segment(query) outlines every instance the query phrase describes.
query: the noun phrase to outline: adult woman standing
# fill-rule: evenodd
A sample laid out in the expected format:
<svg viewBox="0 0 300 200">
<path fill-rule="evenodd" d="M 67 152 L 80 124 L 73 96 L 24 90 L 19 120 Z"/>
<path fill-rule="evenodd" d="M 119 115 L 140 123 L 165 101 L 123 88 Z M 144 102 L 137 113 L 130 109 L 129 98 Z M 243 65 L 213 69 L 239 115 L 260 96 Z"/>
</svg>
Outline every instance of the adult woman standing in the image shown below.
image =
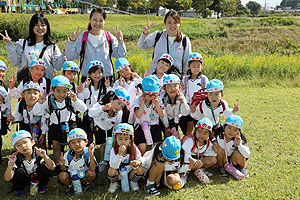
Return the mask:
<svg viewBox="0 0 300 200">
<path fill-rule="evenodd" d="M 118 30 L 118 26 L 116 26 L 116 30 L 113 29 L 114 33 L 116 37 L 107 32 L 103 30 L 106 21 L 106 15 L 105 11 L 101 8 L 93 9 L 90 15 L 88 28 L 88 32 L 83 33 L 79 32 L 79 28 L 71 34 L 70 40 L 67 44 L 65 49 L 65 53 L 68 60 L 72 60 L 76 59 L 80 54 L 82 58 L 81 66 L 82 82 L 85 80 L 88 74 L 88 63 L 92 60 L 97 60 L 101 61 L 104 65 L 103 73 L 103 77 L 112 77 L 113 73 L 113 66 L 111 60 L 111 56 L 115 57 L 113 58 L 125 57 L 126 53 L 125 45 L 123 41 L 123 37 L 122 32 Z"/>
<path fill-rule="evenodd" d="M 164 22 L 166 29 L 162 31 L 157 31 L 149 35 L 150 30 L 154 23 L 150 25 L 147 19 L 147 24 L 144 28 L 143 32 L 140 37 L 137 44 L 139 48 L 143 49 L 150 48 L 154 47 L 153 59 L 150 65 L 150 73 L 152 74 L 156 69 L 156 62 L 159 57 L 164 53 L 168 53 L 173 57 L 174 61 L 173 65 L 171 68 L 171 73 L 186 73 L 187 69 L 188 59 L 189 55 L 191 52 L 191 44 L 189 38 L 184 35 L 179 29 L 181 25 L 180 16 L 176 11 L 170 11 L 165 15 Z"/>
<path fill-rule="evenodd" d="M 29 35 L 27 39 L 19 39 L 15 47 L 12 42 L 6 30 L 5 35 L 1 34 L 3 40 L 6 44 L 6 48 L 8 55 L 9 60 L 11 64 L 15 66 L 19 66 L 17 72 L 18 70 L 18 77 L 17 77 L 19 81 L 27 77 L 28 73 L 27 69 L 33 59 L 41 58 L 45 61 L 47 68 L 45 72 L 45 77 L 52 79 L 52 74 L 54 73 L 54 69 L 60 70 L 63 62 L 64 61 L 61 57 L 61 53 L 58 47 L 53 41 L 51 37 L 50 25 L 47 18 L 42 14 L 34 14 L 30 20 L 29 29 Z"/>
</svg>

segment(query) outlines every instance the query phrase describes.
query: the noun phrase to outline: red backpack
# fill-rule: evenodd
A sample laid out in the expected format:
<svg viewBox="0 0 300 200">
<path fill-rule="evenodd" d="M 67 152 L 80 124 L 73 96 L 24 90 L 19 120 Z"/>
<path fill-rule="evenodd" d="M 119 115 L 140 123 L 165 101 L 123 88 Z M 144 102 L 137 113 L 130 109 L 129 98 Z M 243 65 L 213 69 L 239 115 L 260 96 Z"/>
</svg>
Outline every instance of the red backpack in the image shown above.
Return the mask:
<svg viewBox="0 0 300 200">
<path fill-rule="evenodd" d="M 191 105 L 193 105 L 197 106 L 203 102 L 207 97 L 208 95 L 206 91 L 205 92 L 206 88 L 203 88 L 201 89 L 193 94 Z"/>
</svg>

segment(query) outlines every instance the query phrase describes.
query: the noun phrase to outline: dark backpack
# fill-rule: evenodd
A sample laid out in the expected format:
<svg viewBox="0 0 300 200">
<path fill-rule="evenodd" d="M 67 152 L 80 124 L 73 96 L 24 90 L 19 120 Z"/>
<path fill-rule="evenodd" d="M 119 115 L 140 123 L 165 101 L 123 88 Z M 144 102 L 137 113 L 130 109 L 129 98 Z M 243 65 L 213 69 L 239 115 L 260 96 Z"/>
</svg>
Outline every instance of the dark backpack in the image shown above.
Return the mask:
<svg viewBox="0 0 300 200">
<path fill-rule="evenodd" d="M 20 153 L 19 153 L 16 155 L 17 159 L 15 163 L 16 164 L 18 168 L 23 168 L 25 171 L 28 177 L 29 175 L 28 173 L 25 166 L 24 165 L 23 160 L 25 159 L 24 155 L 23 155 Z M 33 158 L 36 158 L 35 163 L 33 164 L 38 165 L 39 168 L 41 166 L 41 162 L 40 164 L 42 158 L 38 155 L 38 153 L 34 148 L 33 151 Z"/>
<path fill-rule="evenodd" d="M 48 100 L 48 104 L 50 112 L 50 116 L 52 112 L 53 113 L 54 110 L 62 110 L 66 108 L 67 108 L 67 110 L 76 115 L 79 113 L 77 112 L 76 112 L 72 105 L 71 100 L 68 96 L 65 98 L 65 102 L 66 106 L 62 108 L 58 109 L 54 109 L 53 105 L 51 101 L 51 96 L 53 95 L 49 95 Z"/>
</svg>

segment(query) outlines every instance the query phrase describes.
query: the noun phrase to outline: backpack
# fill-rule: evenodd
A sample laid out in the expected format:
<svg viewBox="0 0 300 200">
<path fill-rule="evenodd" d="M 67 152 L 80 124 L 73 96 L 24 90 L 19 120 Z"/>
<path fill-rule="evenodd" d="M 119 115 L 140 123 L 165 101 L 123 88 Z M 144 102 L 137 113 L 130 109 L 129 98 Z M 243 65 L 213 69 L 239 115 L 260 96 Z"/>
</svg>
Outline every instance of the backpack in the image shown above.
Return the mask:
<svg viewBox="0 0 300 200">
<path fill-rule="evenodd" d="M 24 155 L 23 155 L 20 153 L 19 153 L 16 155 L 17 159 L 15 163 L 16 164 L 18 168 L 23 168 L 25 171 L 28 177 L 29 175 L 28 173 L 25 166 L 24 165 L 23 160 L 25 159 Z M 39 155 L 35 149 L 33 149 L 33 158 L 36 158 L 34 165 L 38 165 L 39 168 L 41 165 L 40 161 L 41 161 L 42 158 Z"/>
<path fill-rule="evenodd" d="M 88 147 L 84 147 L 84 149 L 83 156 L 86 167 L 89 167 L 89 158 L 90 158 L 89 156 Z M 67 156 L 68 166 L 70 163 L 73 159 L 75 155 L 75 153 L 73 149 L 71 149 L 67 151 Z"/>
<path fill-rule="evenodd" d="M 77 116 L 79 112 L 79 111 L 76 112 L 72 105 L 71 100 L 68 96 L 65 98 L 65 102 L 66 106 L 62 108 L 58 109 L 55 109 L 53 105 L 53 102 L 51 101 L 55 101 L 52 99 L 54 98 L 53 95 L 54 94 L 49 95 L 48 100 L 48 104 L 50 112 L 50 116 L 52 112 L 53 113 L 54 110 L 62 110 L 66 108 L 67 108 L 68 111 L 70 111 L 70 117 L 73 112 L 76 116 Z"/>
<path fill-rule="evenodd" d="M 207 98 L 206 98 L 199 103 L 199 108 L 201 109 L 199 109 L 201 114 L 203 114 L 202 103 L 206 101 L 207 100 L 209 99 Z M 221 100 L 220 102 L 222 106 L 222 110 L 223 108 L 222 112 L 219 113 L 222 114 L 225 110 L 225 105 L 223 101 Z"/>
<path fill-rule="evenodd" d="M 197 148 L 195 140 L 195 136 L 193 135 L 185 135 L 181 140 L 181 145 L 183 145 L 186 140 L 190 138 L 192 138 L 193 141 L 193 145 L 192 150 L 195 150 Z M 206 147 L 205 151 L 207 150 L 210 144 L 210 142 L 209 137 L 206 141 Z M 201 156 L 203 155 L 199 153 L 199 156 Z"/>
<path fill-rule="evenodd" d="M 198 106 L 200 103 L 200 106 L 202 102 L 206 99 L 208 95 L 205 88 L 203 88 L 193 94 L 191 105 L 193 105 Z M 201 107 L 200 109 L 202 109 Z M 201 113 L 203 113 L 202 111 Z"/>
</svg>

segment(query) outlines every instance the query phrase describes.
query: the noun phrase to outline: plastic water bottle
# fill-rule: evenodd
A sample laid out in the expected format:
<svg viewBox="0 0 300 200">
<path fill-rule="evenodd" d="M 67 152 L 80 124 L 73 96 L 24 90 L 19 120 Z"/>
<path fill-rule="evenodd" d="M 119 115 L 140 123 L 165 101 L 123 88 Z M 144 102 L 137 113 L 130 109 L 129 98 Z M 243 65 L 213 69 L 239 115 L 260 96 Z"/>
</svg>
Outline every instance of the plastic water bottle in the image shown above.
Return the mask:
<svg viewBox="0 0 300 200">
<path fill-rule="evenodd" d="M 152 137 L 149 124 L 147 121 L 145 121 L 142 123 L 142 127 L 146 141 L 147 145 L 152 145 L 153 143 Z"/>
<path fill-rule="evenodd" d="M 235 178 L 238 180 L 243 180 L 245 178 L 244 174 L 243 174 L 230 163 L 227 162 L 224 166 L 225 170 Z"/>
<path fill-rule="evenodd" d="M 113 143 L 113 138 L 111 137 L 107 137 L 106 140 L 106 144 L 105 148 L 104 159 L 105 161 L 109 161 L 110 159 L 110 151 L 112 147 Z"/>
<path fill-rule="evenodd" d="M 82 188 L 80 179 L 77 173 L 77 170 L 72 170 L 70 174 L 71 174 L 73 189 L 74 187 L 74 191 L 76 195 L 80 195 L 82 192 Z"/>
<path fill-rule="evenodd" d="M 176 137 L 176 138 L 180 140 L 180 135 L 178 131 L 177 131 L 175 127 L 174 126 L 171 130 L 171 134 Z"/>
<path fill-rule="evenodd" d="M 32 174 L 31 177 L 30 191 L 30 195 L 37 195 L 38 191 L 38 186 L 39 180 L 36 179 L 36 175 L 34 174 Z"/>
<path fill-rule="evenodd" d="M 125 168 L 124 166 L 120 168 L 121 185 L 122 191 L 125 192 L 129 192 L 130 188 L 129 187 L 128 175 L 126 167 Z"/>
</svg>

